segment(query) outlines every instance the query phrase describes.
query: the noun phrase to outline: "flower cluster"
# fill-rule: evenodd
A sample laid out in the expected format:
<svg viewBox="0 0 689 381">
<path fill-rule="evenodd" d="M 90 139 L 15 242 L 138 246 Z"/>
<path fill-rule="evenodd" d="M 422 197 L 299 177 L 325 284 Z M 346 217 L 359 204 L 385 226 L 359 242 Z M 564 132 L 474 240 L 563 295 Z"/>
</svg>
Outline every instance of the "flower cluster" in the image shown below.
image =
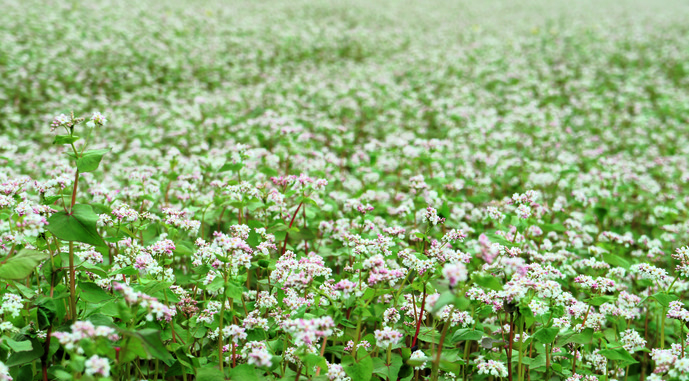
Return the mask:
<svg viewBox="0 0 689 381">
<path fill-rule="evenodd" d="M 686 36 L 687 9 L 676 1 L 637 2 L 633 12 L 611 0 L 577 5 L 577 17 L 561 18 L 572 4 L 557 0 L 522 9 L 515 19 L 507 0 L 467 3 L 460 34 L 450 0 L 415 2 L 409 12 L 390 12 L 385 2 L 270 4 L 227 11 L 220 2 L 210 2 L 198 13 L 181 2 L 147 2 L 134 12 L 85 0 L 81 7 L 47 6 L 39 0 L 5 1 L 0 16 L 0 255 L 0 354 L 0 379 L 113 379 L 229 376 L 233 378 L 368 379 L 607 379 L 684 380 L 689 372 L 685 298 L 689 285 L 689 143 L 687 133 L 689 40 Z"/>
<path fill-rule="evenodd" d="M 171 321 L 176 314 L 176 309 L 171 308 L 164 304 L 159 302 L 156 298 L 150 296 L 142 292 L 138 292 L 125 284 L 116 282 L 113 285 L 113 290 L 119 292 L 123 295 L 125 301 L 130 305 L 138 305 L 146 309 L 147 309 L 146 319 L 150 321 L 155 317 L 158 320 Z"/>
<path fill-rule="evenodd" d="M 385 327 L 381 330 L 374 331 L 374 335 L 378 346 L 382 348 L 386 348 L 390 345 L 394 345 L 398 344 L 403 337 L 402 333 L 390 327 Z"/>
<path fill-rule="evenodd" d="M 299 319 L 287 320 L 282 323 L 282 328 L 293 337 L 294 343 L 298 346 L 315 344 L 319 338 L 327 337 L 333 334 L 334 322 L 332 318 L 327 316 L 321 318 L 307 319 Z"/>
<path fill-rule="evenodd" d="M 119 336 L 113 328 L 105 326 L 94 326 L 94 324 L 88 321 L 77 321 L 71 325 L 71 332 L 53 332 L 52 336 L 58 339 L 60 343 L 68 350 L 78 353 L 84 353 L 83 348 L 77 345 L 83 340 L 92 339 L 103 337 L 111 341 L 115 341 L 119 340 Z"/>
</svg>

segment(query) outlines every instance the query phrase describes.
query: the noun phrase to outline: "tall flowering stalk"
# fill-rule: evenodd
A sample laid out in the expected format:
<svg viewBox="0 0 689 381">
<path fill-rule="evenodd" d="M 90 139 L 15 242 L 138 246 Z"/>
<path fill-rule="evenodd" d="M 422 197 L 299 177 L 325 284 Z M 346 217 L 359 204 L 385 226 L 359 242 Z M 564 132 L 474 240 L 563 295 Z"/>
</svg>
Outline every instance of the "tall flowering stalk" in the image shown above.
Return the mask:
<svg viewBox="0 0 689 381">
<path fill-rule="evenodd" d="M 72 112 L 69 117 L 63 114 L 54 118 L 51 124 L 51 130 L 62 128 L 68 134 L 55 136 L 54 144 L 68 144 L 73 152 L 69 155 L 74 162 L 75 171 L 70 204 L 63 206 L 65 211 L 53 215 L 48 221 L 48 230 L 57 237 L 69 241 L 69 279 L 70 301 L 69 316 L 70 320 L 76 320 L 78 316 L 76 306 L 76 276 L 74 262 L 74 240 L 97 245 L 103 243 L 95 229 L 93 218 L 93 213 L 90 208 L 80 208 L 75 211 L 80 172 L 91 172 L 97 169 L 102 157 L 109 150 L 98 150 L 84 151 L 93 130 L 97 127 L 102 127 L 107 121 L 103 115 L 97 112 L 93 114 L 86 124 L 87 136 L 79 151 L 74 143 L 81 138 L 75 134 L 75 127 L 86 120 L 84 117 L 76 118 Z"/>
</svg>

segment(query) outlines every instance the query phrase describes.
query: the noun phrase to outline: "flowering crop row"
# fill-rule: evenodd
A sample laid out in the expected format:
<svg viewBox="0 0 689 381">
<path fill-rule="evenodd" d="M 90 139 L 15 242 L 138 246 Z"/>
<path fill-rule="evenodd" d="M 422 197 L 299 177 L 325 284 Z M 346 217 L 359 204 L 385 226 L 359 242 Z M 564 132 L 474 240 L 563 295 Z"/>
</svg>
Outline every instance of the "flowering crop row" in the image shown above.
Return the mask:
<svg viewBox="0 0 689 381">
<path fill-rule="evenodd" d="M 96 0 L 79 2 L 9 0 L 0 14 L 0 343 L 0 380 L 262 380 L 367 381 L 371 380 L 648 381 L 689 379 L 689 310 L 684 302 L 689 288 L 689 46 L 686 5 L 668 0 L 632 5 L 605 0 L 594 3 L 535 2 L 525 10 L 507 1 L 464 3 L 440 0 L 402 6 L 397 1 L 329 3 L 306 1 L 160 3 Z"/>
</svg>

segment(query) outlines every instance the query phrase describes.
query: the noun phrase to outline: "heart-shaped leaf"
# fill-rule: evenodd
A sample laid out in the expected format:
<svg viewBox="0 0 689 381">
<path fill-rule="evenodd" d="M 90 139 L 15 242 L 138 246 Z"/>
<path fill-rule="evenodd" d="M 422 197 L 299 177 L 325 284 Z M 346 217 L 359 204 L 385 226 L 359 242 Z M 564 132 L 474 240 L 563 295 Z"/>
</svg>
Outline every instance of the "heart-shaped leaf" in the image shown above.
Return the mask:
<svg viewBox="0 0 689 381">
<path fill-rule="evenodd" d="M 48 224 L 47 229 L 58 238 L 67 241 L 76 241 L 86 243 L 95 246 L 104 246 L 105 244 L 103 240 L 97 232 L 96 224 L 98 219 L 98 215 L 94 213 L 90 205 L 81 204 L 77 204 L 73 207 L 71 215 L 63 211 L 53 214 L 48 220 Z"/>
</svg>

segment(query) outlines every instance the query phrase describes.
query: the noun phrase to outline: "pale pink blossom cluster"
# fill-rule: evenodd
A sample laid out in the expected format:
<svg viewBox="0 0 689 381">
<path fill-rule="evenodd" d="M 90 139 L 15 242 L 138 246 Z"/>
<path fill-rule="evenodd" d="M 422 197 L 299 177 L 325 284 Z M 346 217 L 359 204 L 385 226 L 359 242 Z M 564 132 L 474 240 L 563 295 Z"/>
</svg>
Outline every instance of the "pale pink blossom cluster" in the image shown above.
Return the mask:
<svg viewBox="0 0 689 381">
<path fill-rule="evenodd" d="M 390 345 L 395 345 L 399 343 L 403 337 L 402 333 L 386 325 L 382 330 L 374 330 L 374 336 L 377 342 L 378 347 L 382 348 L 386 348 Z"/>
<path fill-rule="evenodd" d="M 499 377 L 508 377 L 508 372 L 507 368 L 504 363 L 493 360 L 484 361 L 483 359 L 479 359 L 477 364 L 478 374 L 484 374 Z"/>
<path fill-rule="evenodd" d="M 53 332 L 52 336 L 58 339 L 58 340 L 66 349 L 71 351 L 73 350 L 79 353 L 84 353 L 83 348 L 77 345 L 81 340 L 88 339 L 94 339 L 100 337 L 104 337 L 111 341 L 116 341 L 120 339 L 115 330 L 116 329 L 106 326 L 94 326 L 94 324 L 89 321 L 77 321 L 71 325 L 71 332 Z"/>
<path fill-rule="evenodd" d="M 463 263 L 448 263 L 444 265 L 442 272 L 444 278 L 447 279 L 451 287 L 456 287 L 459 282 L 465 282 L 468 278 L 468 271 L 466 267 Z"/>
<path fill-rule="evenodd" d="M 103 126 L 104 125 L 108 122 L 107 121 L 106 117 L 99 112 L 94 112 L 91 117 L 92 118 L 89 119 L 97 125 Z"/>
<path fill-rule="evenodd" d="M 97 375 L 104 377 L 108 377 L 110 374 L 110 366 L 108 358 L 101 357 L 94 355 L 87 359 L 84 364 L 85 368 L 84 374 L 92 376 Z"/>
<path fill-rule="evenodd" d="M 335 326 L 333 319 L 329 316 L 324 316 L 324 317 L 309 319 L 290 319 L 283 322 L 282 327 L 285 331 L 291 335 L 294 340 L 295 345 L 299 346 L 315 344 L 319 338 L 327 337 L 333 335 L 333 329 Z"/>
<path fill-rule="evenodd" d="M 574 374 L 566 379 L 566 381 L 598 381 L 598 377 L 594 375 L 586 375 Z"/>
<path fill-rule="evenodd" d="M 246 359 L 248 364 L 254 365 L 258 367 L 270 367 L 272 364 L 272 355 L 269 351 L 267 346 L 265 342 L 254 341 L 250 341 L 245 344 L 241 351 L 241 356 Z"/>
<path fill-rule="evenodd" d="M 270 276 L 272 282 L 281 284 L 285 287 L 292 287 L 302 289 L 306 287 L 313 282 L 314 278 L 321 276 L 328 278 L 332 275 L 332 269 L 326 266 L 322 257 L 312 252 L 302 258 L 298 259 L 292 251 L 287 251 L 279 258 L 275 267 Z"/>
<path fill-rule="evenodd" d="M 445 218 L 439 216 L 436 209 L 428 205 L 425 215 L 424 214 L 425 221 L 434 226 L 438 224 L 439 223 L 443 223 L 445 222 Z"/>
<path fill-rule="evenodd" d="M 642 337 L 641 337 L 639 333 L 633 329 L 627 329 L 621 333 L 620 337 L 620 341 L 622 342 L 624 348 L 629 352 L 633 352 L 642 349 L 646 344 L 646 340 Z"/>
<path fill-rule="evenodd" d="M 169 225 L 176 227 L 188 232 L 192 235 L 197 235 L 201 224 L 201 222 L 196 220 L 192 220 L 193 213 L 186 210 L 179 210 L 171 208 L 163 208 L 162 211 L 165 216 L 164 222 Z"/>
<path fill-rule="evenodd" d="M 404 278 L 407 274 L 407 269 L 401 268 L 390 268 L 386 263 L 382 254 L 377 254 L 364 260 L 362 268 L 369 271 L 369 276 L 366 282 L 371 286 L 381 283 L 386 283 L 390 286 L 394 285 L 395 283 Z"/>
<path fill-rule="evenodd" d="M 113 290 L 121 293 L 124 297 L 126 302 L 130 305 L 138 305 L 148 310 L 146 317 L 147 320 L 151 321 L 154 317 L 158 320 L 163 320 L 170 322 L 176 314 L 176 309 L 159 302 L 156 298 L 150 296 L 142 292 L 137 292 L 131 287 L 123 283 L 115 282 L 113 284 Z"/>
<path fill-rule="evenodd" d="M 667 312 L 667 317 L 676 319 L 681 320 L 685 322 L 689 322 L 689 312 L 684 306 L 684 305 L 681 301 L 677 300 L 678 301 L 673 301 L 669 303 L 669 308 Z"/>
<path fill-rule="evenodd" d="M 327 376 L 330 381 L 351 381 L 351 378 L 347 376 L 342 365 L 338 364 L 332 364 L 328 363 L 328 371 Z"/>
<path fill-rule="evenodd" d="M 356 348 L 357 350 L 361 349 L 368 350 L 371 348 L 371 344 L 367 341 L 363 340 L 356 344 Z M 353 340 L 349 340 L 345 346 L 344 351 L 348 352 L 353 350 L 355 346 L 355 344 Z"/>
<path fill-rule="evenodd" d="M 8 368 L 4 363 L 0 361 L 0 381 L 13 381 L 13 377 L 10 374 L 9 366 Z"/>
</svg>

